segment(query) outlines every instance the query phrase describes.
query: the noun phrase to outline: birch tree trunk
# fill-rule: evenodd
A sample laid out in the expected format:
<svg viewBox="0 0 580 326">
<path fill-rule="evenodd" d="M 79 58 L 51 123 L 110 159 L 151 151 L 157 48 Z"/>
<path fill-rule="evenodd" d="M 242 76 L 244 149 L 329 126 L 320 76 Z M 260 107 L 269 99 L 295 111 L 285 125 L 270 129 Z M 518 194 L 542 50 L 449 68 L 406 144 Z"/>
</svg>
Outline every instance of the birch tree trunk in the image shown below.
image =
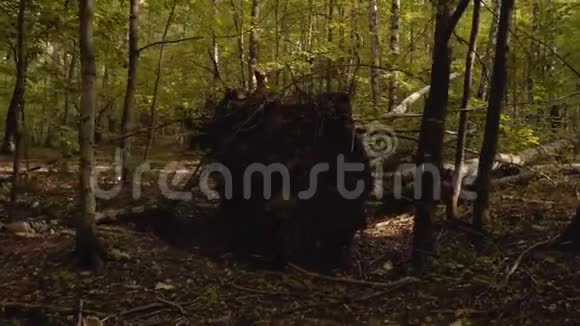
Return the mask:
<svg viewBox="0 0 580 326">
<path fill-rule="evenodd" d="M 95 226 L 95 212 L 96 208 L 94 150 L 95 107 L 96 97 L 95 81 L 96 77 L 96 67 L 93 49 L 93 16 L 94 0 L 81 0 L 79 7 L 80 35 L 80 49 L 82 80 L 82 86 L 80 112 L 79 141 L 80 147 L 80 197 L 81 211 L 77 222 L 76 243 L 76 251 L 80 265 L 99 269 L 102 264 L 99 245 L 97 240 Z"/>
<path fill-rule="evenodd" d="M 371 58 L 373 67 L 371 67 L 371 88 L 373 104 L 374 111 L 378 111 L 380 103 L 380 96 L 381 98 L 379 80 L 380 76 L 380 72 L 379 68 L 380 64 L 380 46 L 378 28 L 378 9 L 376 0 L 369 0 L 369 25 L 371 49 Z"/>
<path fill-rule="evenodd" d="M 391 15 L 391 30 L 390 41 L 389 43 L 390 47 L 391 57 L 395 58 L 399 54 L 400 48 L 400 0 L 392 0 Z M 389 78 L 388 95 L 388 110 L 389 112 L 393 110 L 397 102 L 398 84 L 397 75 L 395 71 L 392 71 Z"/>
<path fill-rule="evenodd" d="M 447 216 L 450 218 L 457 218 L 458 214 L 458 202 L 461 191 L 463 176 L 460 174 L 463 168 L 467 130 L 467 122 L 468 114 L 465 110 L 460 112 L 456 151 L 452 193 L 450 200 L 447 207 Z M 465 70 L 461 108 L 465 109 L 469 106 L 469 102 L 471 94 L 472 78 L 472 71 L 474 63 L 475 52 L 477 51 L 477 40 L 479 29 L 479 24 L 481 4 L 481 0 L 474 0 L 471 31 L 465 65 Z"/>
<path fill-rule="evenodd" d="M 504 104 L 504 98 L 507 85 L 507 64 L 509 52 L 508 46 L 509 42 L 509 30 L 511 25 L 514 0 L 502 0 L 501 13 L 498 28 L 498 34 L 492 79 L 491 81 L 490 98 L 487 111 L 486 125 L 478 170 L 478 176 L 476 182 L 477 198 L 474 204 L 474 212 L 473 223 L 476 228 L 481 228 L 484 222 L 489 219 L 489 196 L 491 184 L 491 174 L 495 159 L 499 134 L 500 117 Z"/>
<path fill-rule="evenodd" d="M 139 27 L 138 23 L 139 15 L 139 0 L 130 0 L 129 40 L 129 61 L 127 83 L 123 107 L 121 122 L 121 138 L 120 145 L 121 149 L 122 179 L 123 184 L 129 184 L 130 180 L 130 166 L 129 164 L 131 148 L 131 138 L 124 135 L 130 133 L 133 128 L 133 108 L 135 100 L 135 96 L 137 76 L 137 69 L 139 57 L 138 48 L 138 37 Z"/>
</svg>

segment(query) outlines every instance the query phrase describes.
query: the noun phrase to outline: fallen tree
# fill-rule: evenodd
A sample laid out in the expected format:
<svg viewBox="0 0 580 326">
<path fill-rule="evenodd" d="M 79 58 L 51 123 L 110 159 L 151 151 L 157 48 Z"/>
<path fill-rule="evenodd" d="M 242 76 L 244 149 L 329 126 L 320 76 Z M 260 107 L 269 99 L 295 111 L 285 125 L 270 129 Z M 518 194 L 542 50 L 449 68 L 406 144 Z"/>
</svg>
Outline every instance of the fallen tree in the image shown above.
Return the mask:
<svg viewBox="0 0 580 326">
<path fill-rule="evenodd" d="M 372 186 L 369 161 L 361 140 L 356 133 L 348 95 L 341 93 L 327 93 L 300 103 L 289 104 L 275 94 L 267 94 L 259 84 L 258 90 L 250 95 L 229 91 L 215 109 L 215 116 L 208 126 L 209 162 L 219 163 L 221 175 L 214 178 L 220 203 L 217 227 L 224 231 L 230 250 L 243 255 L 256 254 L 264 256 L 272 263 L 278 266 L 288 261 L 328 266 L 340 263 L 348 251 L 356 231 L 365 226 L 364 204 Z M 363 171 L 346 172 L 340 162 L 342 156 L 343 162 L 363 164 Z M 361 193 L 350 198 L 344 195 L 344 188 L 351 190 L 357 187 L 361 180 L 364 186 Z M 211 169 L 205 169 L 200 178 L 202 185 L 208 178 Z M 317 174 L 310 171 L 325 165 L 322 172 Z M 337 175 L 342 172 L 344 176 L 343 180 Z M 311 195 L 304 192 L 313 190 Z"/>
<path fill-rule="evenodd" d="M 570 139 L 564 139 L 545 145 L 538 145 L 524 150 L 516 154 L 509 154 L 501 153 L 496 156 L 496 159 L 492 169 L 495 170 L 505 164 L 518 166 L 520 167 L 525 166 L 554 155 L 562 150 L 566 147 L 574 144 L 574 140 Z M 467 177 L 475 178 L 477 174 L 477 170 L 479 163 L 479 158 L 473 158 L 465 161 L 460 175 L 463 180 Z M 445 163 L 444 168 L 453 172 L 454 168 L 453 165 Z"/>
<path fill-rule="evenodd" d="M 545 145 L 539 145 L 524 150 L 516 154 L 498 154 L 493 169 L 495 170 L 505 166 L 513 166 L 518 170 L 515 174 L 498 179 L 492 184 L 496 185 L 501 185 L 506 184 L 520 180 L 533 177 L 537 172 L 530 168 L 526 169 L 527 166 L 551 156 L 559 152 L 568 146 L 573 145 L 576 140 L 570 139 L 564 139 Z M 384 174 L 382 180 L 383 188 L 386 193 L 391 193 L 394 188 L 401 193 L 408 194 L 413 193 L 413 185 L 415 180 L 416 168 L 415 164 L 408 163 L 401 165 L 394 171 Z M 441 197 L 444 198 L 449 194 L 454 168 L 454 164 L 450 163 L 444 163 L 440 171 L 432 171 L 439 174 L 439 184 Z M 477 175 L 477 171 L 479 160 L 475 157 L 474 159 L 465 160 L 460 176 L 464 183 L 468 185 L 472 183 Z M 577 164 L 572 164 L 570 169 L 575 170 L 579 168 Z"/>
<path fill-rule="evenodd" d="M 431 87 L 430 85 L 422 88 L 416 91 L 407 97 L 398 105 L 391 111 L 383 115 L 384 117 L 399 114 L 403 114 L 407 111 L 409 107 L 417 101 L 423 96 L 429 93 Z M 453 73 L 449 75 L 449 80 L 451 81 L 457 78 L 463 74 L 463 72 L 459 73 Z"/>
</svg>

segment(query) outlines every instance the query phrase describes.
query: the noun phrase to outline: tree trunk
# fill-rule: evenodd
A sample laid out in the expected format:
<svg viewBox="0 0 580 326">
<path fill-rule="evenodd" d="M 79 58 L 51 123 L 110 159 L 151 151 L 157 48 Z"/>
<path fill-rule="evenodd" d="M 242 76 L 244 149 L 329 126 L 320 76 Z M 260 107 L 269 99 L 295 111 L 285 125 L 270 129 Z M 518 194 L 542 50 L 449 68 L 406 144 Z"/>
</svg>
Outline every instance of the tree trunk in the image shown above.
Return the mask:
<svg viewBox="0 0 580 326">
<path fill-rule="evenodd" d="M 80 45 L 82 80 L 79 135 L 79 141 L 81 154 L 80 161 L 80 197 L 81 211 L 77 222 L 76 251 L 81 265 L 98 269 L 101 265 L 100 250 L 96 235 L 95 224 L 95 212 L 96 208 L 95 187 L 94 140 L 95 116 L 96 88 L 95 89 L 96 69 L 95 58 L 93 50 L 93 16 L 94 0 L 81 0 L 79 7 L 80 35 Z"/>
<path fill-rule="evenodd" d="M 498 23 L 500 11 L 500 0 L 492 0 L 491 4 L 493 12 L 492 11 L 491 25 L 489 31 L 489 36 L 486 50 L 484 58 L 482 60 L 482 67 L 479 87 L 477 97 L 480 99 L 486 100 L 488 91 L 489 79 L 489 75 L 490 67 L 492 63 L 492 58 L 491 54 L 495 46 L 497 35 Z"/>
<path fill-rule="evenodd" d="M 240 8 L 239 13 L 234 0 L 231 0 L 231 5 L 234 24 L 236 27 L 237 33 L 239 33 L 239 37 L 237 39 L 237 45 L 238 55 L 240 67 L 240 86 L 244 89 L 246 88 L 245 65 L 244 44 L 243 21 L 243 0 L 240 1 Z"/>
<path fill-rule="evenodd" d="M 399 55 L 400 41 L 400 6 L 401 8 L 400 0 L 392 0 L 391 13 L 391 26 L 390 45 L 391 57 L 395 57 Z M 393 110 L 397 102 L 398 84 L 397 76 L 395 71 L 392 71 L 389 78 L 388 95 L 388 110 L 389 112 Z"/>
<path fill-rule="evenodd" d="M 275 41 L 274 62 L 279 62 L 280 52 L 280 40 L 281 36 L 280 27 L 281 22 L 280 21 L 280 0 L 275 0 L 274 20 L 275 24 L 275 30 L 274 35 Z M 280 71 L 278 68 L 275 73 L 274 84 L 278 88 L 280 84 Z"/>
<path fill-rule="evenodd" d="M 215 27 L 217 25 L 216 14 L 216 8 L 217 0 L 210 0 L 211 12 L 210 37 L 211 43 L 208 51 L 210 62 L 212 69 L 212 79 L 211 88 L 208 95 L 206 93 L 207 103 L 216 103 L 217 99 L 217 94 L 220 83 L 221 77 L 220 61 L 219 52 L 219 45 L 217 41 Z M 188 143 L 192 146 L 191 142 Z"/>
<path fill-rule="evenodd" d="M 17 205 L 19 189 L 20 181 L 20 159 L 22 152 L 22 133 L 19 125 L 17 122 L 15 133 L 15 149 L 13 155 L 13 162 L 12 185 L 10 195 L 10 201 L 8 213 L 8 219 L 13 221 L 17 209 Z M 23 109 L 23 103 L 22 106 Z"/>
<path fill-rule="evenodd" d="M 433 251 L 432 218 L 434 211 L 434 202 L 436 177 L 433 170 L 440 171 L 442 154 L 444 127 L 448 100 L 449 79 L 451 62 L 451 50 L 448 45 L 449 38 L 455 26 L 470 0 L 462 0 L 453 15 L 450 14 L 450 0 L 438 0 L 431 75 L 431 90 L 424 109 L 419 140 L 419 145 L 417 157 L 417 180 L 421 182 L 420 190 L 422 196 L 415 202 L 415 220 L 413 232 L 413 265 L 418 271 L 423 269 L 429 255 Z"/>
<path fill-rule="evenodd" d="M 120 144 L 121 150 L 122 172 L 122 182 L 126 185 L 131 181 L 130 176 L 130 166 L 131 138 L 124 136 L 132 131 L 133 127 L 133 108 L 135 100 L 135 96 L 137 77 L 137 70 L 139 57 L 138 46 L 138 37 L 139 27 L 138 23 L 139 13 L 139 0 L 130 0 L 129 41 L 129 61 L 127 83 L 124 99 L 123 109 L 120 129 L 122 138 Z"/>
<path fill-rule="evenodd" d="M 256 88 L 256 84 L 255 73 L 257 69 L 258 57 L 258 46 L 257 33 L 259 14 L 259 10 L 260 0 L 252 0 L 251 19 L 250 23 L 249 44 L 249 73 L 248 77 L 249 87 L 250 90 L 254 90 Z"/>
<path fill-rule="evenodd" d="M 212 17 L 211 36 L 211 46 L 210 50 L 213 70 L 214 89 L 211 93 L 215 93 L 216 84 L 221 78 L 220 74 L 219 61 L 220 63 L 219 56 L 219 48 L 216 37 L 215 29 L 214 27 L 216 23 L 216 6 L 217 0 L 211 0 L 211 13 Z"/>
<path fill-rule="evenodd" d="M 328 0 L 328 5 L 327 28 L 327 41 L 329 45 L 332 44 L 334 31 L 332 24 L 333 24 L 334 14 L 335 0 Z M 331 58 L 327 59 L 326 76 L 326 91 L 331 93 L 332 89 L 333 69 L 333 63 Z"/>
<path fill-rule="evenodd" d="M 338 19 L 340 23 L 338 30 L 338 48 L 341 53 L 345 53 L 349 50 L 346 47 L 346 21 L 345 17 L 346 11 L 346 5 L 340 1 L 337 3 Z M 345 75 L 346 70 L 345 66 L 346 62 L 346 58 L 342 54 L 337 61 L 337 66 L 335 69 L 337 88 L 336 86 L 337 91 L 342 92 L 346 91 L 345 85 L 347 84 L 347 78 L 345 78 L 346 74 Z"/>
<path fill-rule="evenodd" d="M 468 113 L 465 110 L 460 112 L 458 132 L 456 152 L 452 194 L 447 209 L 447 214 L 449 218 L 457 218 L 458 214 L 458 202 L 462 184 L 463 177 L 461 174 L 465 153 L 465 149 L 467 130 L 467 117 Z M 469 102 L 471 94 L 472 76 L 472 71 L 474 62 L 474 58 L 477 46 L 477 40 L 479 29 L 479 24 L 481 4 L 481 0 L 474 0 L 474 5 L 472 19 L 472 23 L 467 55 L 465 63 L 465 70 L 461 108 L 465 109 L 469 106 Z"/>
<path fill-rule="evenodd" d="M 511 25 L 514 0 L 502 0 L 500 20 L 498 27 L 498 34 L 492 79 L 491 84 L 490 97 L 486 120 L 486 125 L 478 170 L 478 176 L 476 182 L 477 198 L 474 204 L 474 213 L 473 222 L 475 227 L 481 228 L 484 222 L 489 219 L 489 196 L 491 181 L 491 171 L 494 165 L 498 142 L 499 133 L 500 117 L 504 105 L 503 101 L 507 85 L 507 64 L 509 51 L 508 47 L 509 37 L 509 30 Z"/>
<path fill-rule="evenodd" d="M 17 39 L 15 60 L 16 62 L 16 81 L 12 96 L 6 116 L 5 133 L 4 140 L 0 152 L 10 154 L 15 152 L 15 139 L 18 128 L 18 122 L 20 113 L 23 103 L 26 84 L 26 57 L 24 53 L 25 16 L 26 6 L 26 0 L 20 0 L 17 22 Z"/>
<path fill-rule="evenodd" d="M 378 111 L 380 103 L 380 96 L 381 98 L 379 80 L 380 76 L 380 72 L 379 68 L 380 64 L 380 52 L 381 54 L 378 29 L 378 15 L 377 0 L 369 0 L 369 25 L 371 49 L 371 58 L 373 67 L 371 67 L 371 88 L 373 104 L 373 110 Z"/>
<path fill-rule="evenodd" d="M 171 9 L 168 19 L 166 23 L 161 42 L 156 70 L 156 78 L 155 80 L 153 96 L 150 108 L 150 123 L 148 131 L 148 138 L 144 155 L 144 161 L 147 161 L 153 144 L 154 134 L 154 128 L 156 121 L 156 106 L 158 97 L 158 93 L 161 79 L 162 71 L 161 73 L 165 43 L 167 36 L 169 28 L 170 27 L 175 13 L 175 9 L 177 4 L 177 0 L 174 0 Z"/>
<path fill-rule="evenodd" d="M 65 92 L 64 99 L 64 109 L 62 121 L 64 127 L 68 122 L 68 118 L 70 110 L 71 103 L 71 99 L 70 99 L 73 88 L 74 83 L 74 79 L 75 67 L 77 58 L 76 55 L 76 51 L 72 50 L 71 59 L 67 75 L 67 79 Z"/>
</svg>

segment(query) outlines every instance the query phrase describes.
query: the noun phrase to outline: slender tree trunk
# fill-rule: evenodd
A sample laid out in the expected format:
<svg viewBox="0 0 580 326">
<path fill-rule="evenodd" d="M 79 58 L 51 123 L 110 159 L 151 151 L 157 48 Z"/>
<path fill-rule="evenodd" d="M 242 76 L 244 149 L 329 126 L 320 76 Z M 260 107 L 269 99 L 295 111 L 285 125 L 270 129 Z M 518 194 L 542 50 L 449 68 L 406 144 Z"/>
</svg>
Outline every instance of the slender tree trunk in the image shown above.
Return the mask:
<svg viewBox="0 0 580 326">
<path fill-rule="evenodd" d="M 281 35 L 280 36 L 281 40 L 280 49 L 280 53 L 288 53 L 289 46 L 287 41 L 290 39 L 287 15 L 288 11 L 288 7 L 290 3 L 290 0 L 285 0 L 282 13 L 282 17 L 280 20 L 281 29 L 280 30 Z M 287 83 L 289 73 L 286 69 L 277 70 L 277 78 L 281 78 L 281 84 L 279 85 L 285 86 L 288 82 Z M 304 41 L 301 45 L 301 51 L 307 51 Z M 307 83 L 307 80 L 304 82 Z"/>
<path fill-rule="evenodd" d="M 333 27 L 334 15 L 335 0 L 328 0 L 328 5 L 327 28 L 327 41 L 329 45 L 332 44 L 334 37 L 334 31 Z M 333 69 L 333 63 L 331 59 L 327 59 L 326 76 L 326 91 L 331 93 L 332 89 Z"/>
<path fill-rule="evenodd" d="M 80 197 L 81 211 L 77 222 L 76 251 L 81 265 L 98 269 L 101 265 L 100 250 L 95 228 L 95 212 L 96 208 L 95 187 L 94 140 L 95 116 L 96 88 L 95 89 L 96 69 L 95 58 L 93 50 L 93 16 L 94 0 L 81 0 L 79 8 L 80 34 L 80 48 L 82 79 L 82 85 L 79 134 L 79 141 L 81 154 L 80 161 Z"/>
<path fill-rule="evenodd" d="M 484 222 L 489 219 L 489 201 L 491 178 L 491 173 L 496 154 L 499 134 L 500 117 L 504 103 L 503 101 L 507 85 L 507 64 L 509 52 L 508 46 L 509 42 L 509 30 L 511 25 L 514 0 L 502 0 L 501 12 L 498 30 L 498 34 L 493 73 L 491 83 L 490 98 L 487 112 L 486 125 L 478 170 L 478 176 L 476 182 L 477 198 L 474 204 L 474 218 L 473 223 L 477 228 L 481 228 Z"/>
<path fill-rule="evenodd" d="M 485 56 L 482 61 L 483 61 L 480 82 L 477 97 L 480 99 L 486 100 L 487 99 L 489 84 L 491 66 L 493 62 L 492 55 L 495 45 L 497 37 L 497 33 L 500 10 L 500 0 L 492 0 L 491 4 L 493 12 L 489 32 L 489 36 Z"/>
<path fill-rule="evenodd" d="M 555 51 L 558 51 L 554 36 L 560 33 L 554 12 L 556 10 L 554 7 L 555 3 L 551 0 L 545 1 L 549 9 L 547 10 L 545 27 L 544 28 L 545 32 L 544 49 L 547 53 L 549 48 Z M 546 74 L 546 80 L 545 84 L 546 88 L 547 96 L 550 106 L 555 104 L 553 101 L 556 96 L 559 89 L 558 85 L 558 81 L 555 75 L 555 57 L 547 54 L 545 56 L 544 70 Z"/>
<path fill-rule="evenodd" d="M 216 36 L 215 28 L 216 22 L 216 8 L 217 0 L 210 0 L 211 10 L 211 28 L 210 26 L 211 34 L 211 45 L 209 50 L 210 56 L 213 72 L 213 81 L 211 93 L 209 97 L 211 103 L 215 102 L 216 98 L 217 88 L 218 90 L 218 84 L 221 79 L 220 72 L 220 68 L 219 47 Z"/>
<path fill-rule="evenodd" d="M 219 62 L 220 64 L 219 55 L 219 46 L 216 37 L 215 28 L 214 26 L 216 22 L 216 6 L 217 0 L 211 0 L 212 23 L 211 32 L 211 51 L 213 71 L 213 75 L 214 81 L 218 81 L 221 77 L 220 76 Z"/>
<path fill-rule="evenodd" d="M 340 52 L 343 53 L 347 52 L 346 45 L 345 24 L 346 26 L 345 15 L 345 11 L 346 7 L 345 4 L 339 1 L 337 5 L 339 25 L 338 34 L 338 47 Z M 346 73 L 345 75 L 346 70 L 345 65 L 346 61 L 346 57 L 341 55 L 338 60 L 337 65 L 337 69 L 335 69 L 337 76 L 337 90 L 341 92 L 345 92 L 345 86 L 347 82 Z"/>
<path fill-rule="evenodd" d="M 12 163 L 12 188 L 10 192 L 10 205 L 8 213 L 8 218 L 13 219 L 17 201 L 18 201 L 18 190 L 20 182 L 20 158 L 22 150 L 22 134 L 20 130 L 19 117 L 24 118 L 24 93 L 26 86 L 26 62 L 24 50 L 24 17 L 26 9 L 26 0 L 20 0 L 18 11 L 18 32 L 16 50 L 16 85 L 12 99 L 15 103 L 11 102 L 8 114 L 10 114 L 10 110 L 14 108 L 14 117 L 17 121 L 10 121 L 13 125 L 12 143 L 8 145 L 10 150 L 14 155 Z M 8 132 L 8 118 L 5 125 Z"/>
<path fill-rule="evenodd" d="M 415 62 L 415 54 L 417 49 L 417 45 L 416 38 L 417 40 L 417 35 L 416 29 L 417 27 L 414 20 L 412 20 L 409 25 L 409 63 L 412 67 L 413 66 Z"/>
<path fill-rule="evenodd" d="M 138 23 L 139 15 L 139 0 L 130 0 L 130 4 L 129 13 L 130 17 L 129 22 L 129 61 L 127 83 L 124 99 L 123 109 L 120 128 L 122 138 L 120 142 L 122 167 L 122 181 L 125 185 L 131 183 L 130 172 L 131 137 L 125 137 L 125 135 L 131 132 L 133 128 L 133 108 L 135 100 L 136 85 L 137 79 L 137 70 L 139 57 L 138 48 L 138 37 L 139 27 Z"/>
<path fill-rule="evenodd" d="M 535 102 L 534 98 L 535 78 L 537 72 L 537 68 L 539 53 L 541 46 L 536 40 L 530 38 L 529 51 L 528 49 L 529 55 L 527 65 L 527 72 L 526 81 L 528 100 L 531 104 Z M 531 34 L 537 36 L 540 30 L 540 6 L 538 1 L 534 0 L 532 5 L 531 28 Z"/>
<path fill-rule="evenodd" d="M 306 48 L 309 53 L 312 53 L 313 49 L 314 30 L 315 20 L 314 13 L 313 0 L 308 0 L 308 10 L 309 8 L 308 17 L 308 23 L 307 21 L 308 26 Z M 314 92 L 315 86 L 314 76 L 310 76 L 312 77 L 307 79 L 307 93 L 311 94 Z M 310 62 L 311 66 L 312 64 L 311 60 Z"/>
<path fill-rule="evenodd" d="M 399 55 L 400 41 L 400 0 L 392 0 L 391 13 L 391 28 L 390 43 L 389 41 L 391 56 L 394 58 Z M 388 95 L 388 112 L 392 111 L 397 104 L 398 99 L 397 95 L 398 91 L 398 81 L 396 72 L 392 71 L 389 78 Z"/>
<path fill-rule="evenodd" d="M 68 119 L 70 111 L 71 101 L 70 97 L 73 90 L 76 61 L 77 60 L 76 55 L 76 51 L 72 51 L 71 58 L 67 75 L 67 79 L 65 92 L 64 99 L 64 109 L 62 121 L 64 127 L 68 123 Z"/>
<path fill-rule="evenodd" d="M 251 19 L 250 23 L 249 44 L 249 74 L 248 78 L 249 84 L 249 89 L 253 91 L 256 87 L 255 73 L 257 69 L 258 59 L 258 46 L 257 33 L 259 13 L 260 0 L 252 0 Z"/>
<path fill-rule="evenodd" d="M 13 221 L 17 209 L 17 205 L 19 189 L 20 181 L 20 159 L 22 152 L 22 134 L 19 127 L 17 123 L 15 134 L 15 149 L 13 155 L 13 164 L 12 181 L 12 185 L 10 195 L 10 201 L 8 213 L 8 219 Z"/>
<path fill-rule="evenodd" d="M 16 62 L 16 81 L 11 100 L 6 115 L 5 134 L 3 143 L 0 152 L 10 154 L 15 152 L 15 139 L 18 128 L 18 122 L 23 103 L 26 84 L 26 55 L 24 54 L 25 20 L 26 0 L 20 0 L 17 21 L 17 39 L 15 60 Z"/>
<path fill-rule="evenodd" d="M 280 0 L 275 0 L 274 18 L 275 24 L 275 43 L 274 58 L 274 62 L 279 62 L 280 50 L 280 40 L 281 36 L 280 29 L 280 21 L 279 23 L 280 15 Z M 280 70 L 276 70 L 275 74 L 274 83 L 277 88 L 280 84 Z"/>
<path fill-rule="evenodd" d="M 106 129 L 104 125 L 105 120 L 104 117 L 108 117 L 109 113 L 113 108 L 113 102 L 111 98 L 109 87 L 110 73 L 109 67 L 105 64 L 103 68 L 103 74 L 101 87 L 99 99 L 96 111 L 95 124 L 95 144 L 100 144 L 103 138 L 103 134 L 105 133 Z M 105 61 L 107 59 L 105 53 Z"/>
<path fill-rule="evenodd" d="M 237 39 L 237 48 L 240 67 L 240 85 L 244 90 L 246 87 L 246 80 L 245 73 L 246 69 L 245 64 L 244 44 L 243 23 L 243 0 L 240 0 L 240 8 L 238 12 L 238 10 L 234 1 L 235 0 L 231 0 L 231 5 L 234 24 L 239 35 Z"/>
<path fill-rule="evenodd" d="M 455 161 L 455 168 L 454 172 L 452 194 L 447 207 L 447 214 L 449 218 L 457 218 L 458 214 L 458 203 L 461 191 L 463 177 L 462 173 L 465 154 L 465 150 L 467 130 L 467 121 L 468 115 L 467 111 L 461 111 L 459 115 L 459 122 Z M 468 109 L 471 93 L 473 69 L 475 53 L 477 48 L 477 40 L 479 29 L 479 25 L 481 6 L 481 0 L 474 0 L 471 31 L 470 36 L 467 55 L 465 63 L 465 71 L 463 89 L 463 94 L 460 107 L 463 109 Z"/>
<path fill-rule="evenodd" d="M 380 75 L 380 71 L 378 67 L 380 66 L 380 52 L 381 54 L 378 27 L 378 9 L 376 0 L 369 0 L 369 25 L 371 49 L 371 58 L 373 67 L 371 67 L 371 88 L 373 104 L 374 111 L 378 111 L 380 103 L 380 99 L 381 95 L 379 81 Z"/>
<path fill-rule="evenodd" d="M 415 179 L 421 183 L 414 186 L 420 191 L 420 198 L 416 198 L 415 209 L 415 220 L 413 234 L 413 265 L 418 270 L 424 269 L 427 260 L 433 249 L 432 221 L 436 192 L 440 187 L 436 186 L 442 158 L 443 137 L 448 100 L 449 79 L 451 62 L 451 50 L 448 45 L 451 33 L 470 0 L 462 0 L 453 14 L 450 13 L 450 0 L 438 0 L 436 7 L 437 9 L 431 75 L 431 90 L 424 109 L 419 140 L 419 146 L 417 158 L 417 171 Z"/>
<path fill-rule="evenodd" d="M 160 46 L 159 55 L 156 70 L 156 78 L 155 80 L 153 96 L 150 108 L 150 125 L 148 131 L 148 138 L 144 155 L 144 162 L 148 159 L 153 143 L 154 137 L 154 130 L 153 128 L 156 122 L 156 106 L 157 102 L 160 83 L 161 81 L 163 56 L 165 44 L 163 43 Z M 177 0 L 174 0 L 171 9 L 162 37 L 162 42 L 166 40 L 169 28 L 170 27 L 175 13 L 175 9 L 177 4 Z"/>
<path fill-rule="evenodd" d="M 357 29 L 359 20 L 358 20 L 360 4 L 360 0 L 353 0 L 352 3 L 350 18 L 351 17 L 350 49 L 349 58 L 348 72 L 346 77 L 348 81 L 347 84 L 347 89 L 350 96 L 353 97 L 355 96 L 357 86 L 356 79 L 356 75 L 358 67 L 356 66 L 360 61 L 358 52 L 360 47 L 359 36 Z"/>
<path fill-rule="evenodd" d="M 508 63 L 508 69 L 511 68 L 510 74 L 512 75 L 511 82 L 512 97 L 511 110 L 511 115 L 515 120 L 518 115 L 518 101 L 522 101 L 519 99 L 518 86 L 518 63 L 519 65 L 518 58 L 516 48 L 511 50 L 511 63 L 512 64 Z M 517 18 L 513 16 L 512 21 L 516 20 Z M 513 13 L 515 16 L 516 12 L 515 10 Z M 514 34 L 516 38 L 518 34 Z"/>
</svg>

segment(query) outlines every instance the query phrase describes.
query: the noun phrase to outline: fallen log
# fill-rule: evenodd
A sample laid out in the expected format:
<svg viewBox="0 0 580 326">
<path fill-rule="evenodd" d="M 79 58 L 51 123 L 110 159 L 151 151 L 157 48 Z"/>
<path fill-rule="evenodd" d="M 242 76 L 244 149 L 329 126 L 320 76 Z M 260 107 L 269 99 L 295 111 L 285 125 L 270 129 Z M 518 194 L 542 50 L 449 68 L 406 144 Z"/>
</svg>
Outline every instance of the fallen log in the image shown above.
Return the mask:
<svg viewBox="0 0 580 326">
<path fill-rule="evenodd" d="M 516 154 L 511 154 L 499 153 L 496 157 L 496 161 L 492 169 L 495 170 L 505 164 L 514 165 L 520 167 L 533 163 L 555 154 L 565 148 L 565 147 L 574 144 L 573 140 L 569 139 L 564 139 L 545 145 L 540 145 L 526 149 Z M 465 160 L 461 174 L 462 178 L 469 177 L 476 178 L 479 162 L 479 158 Z M 445 168 L 453 171 L 454 167 L 449 164 L 445 164 Z"/>
<path fill-rule="evenodd" d="M 406 98 L 390 112 L 382 116 L 388 116 L 394 114 L 402 114 L 406 112 L 410 106 L 430 91 L 430 86 L 426 86 L 413 93 Z M 449 77 L 449 81 L 456 79 L 464 73 L 452 73 Z"/>
<path fill-rule="evenodd" d="M 568 146 L 573 144 L 573 140 L 569 139 L 564 139 L 545 145 L 539 145 L 535 147 L 526 149 L 516 154 L 498 154 L 492 170 L 497 170 L 503 166 L 509 165 L 514 166 L 519 170 L 526 169 L 526 165 L 541 160 L 554 154 Z M 416 171 L 416 165 L 412 163 L 406 163 L 398 166 L 396 170 L 385 174 L 382 178 L 383 190 L 386 193 L 392 193 L 394 188 L 397 192 L 396 197 L 413 193 L 413 187 Z M 450 163 L 444 163 L 441 170 L 434 169 L 430 169 L 437 179 L 440 186 L 439 193 L 442 199 L 449 193 L 454 169 L 454 164 Z M 464 184 L 469 185 L 473 183 L 477 175 L 479 160 L 478 158 L 465 160 L 460 176 Z M 522 172 L 518 171 L 515 175 L 499 179 L 492 182 L 496 186 L 501 186 L 515 182 L 522 181 L 531 178 L 539 173 L 536 168 L 529 168 Z M 569 170 L 574 171 L 579 168 L 576 163 L 568 166 Z"/>
</svg>

